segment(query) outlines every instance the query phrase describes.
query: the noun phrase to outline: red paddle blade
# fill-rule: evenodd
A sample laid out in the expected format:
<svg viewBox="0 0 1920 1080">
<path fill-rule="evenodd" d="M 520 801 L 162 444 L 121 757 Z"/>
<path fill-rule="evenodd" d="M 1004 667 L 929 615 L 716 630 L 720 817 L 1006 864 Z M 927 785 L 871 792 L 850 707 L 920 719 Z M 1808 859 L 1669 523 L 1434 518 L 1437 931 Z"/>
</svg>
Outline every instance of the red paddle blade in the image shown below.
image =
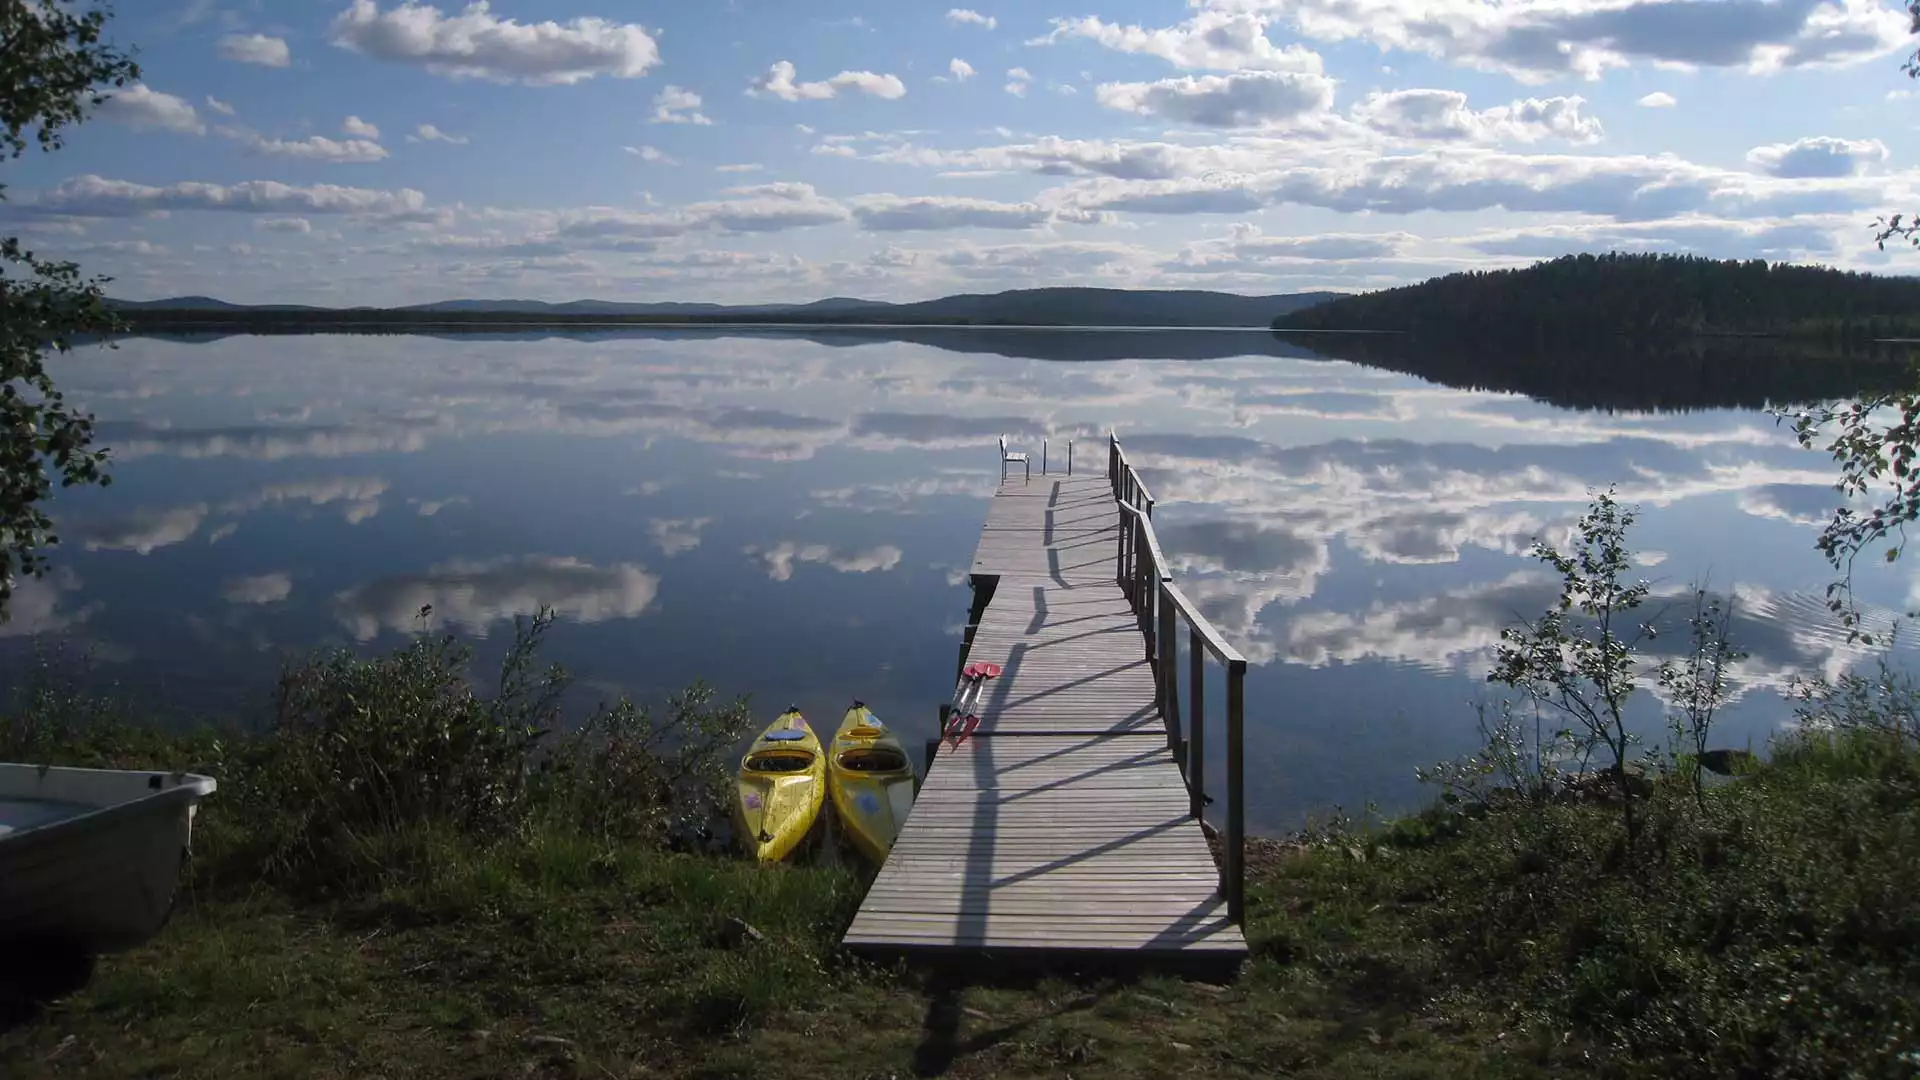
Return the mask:
<svg viewBox="0 0 1920 1080">
<path fill-rule="evenodd" d="M 979 725 L 980 719 L 977 715 L 969 714 L 963 718 L 964 726 L 954 741 L 955 748 L 972 735 Z"/>
<path fill-rule="evenodd" d="M 978 665 L 981 675 L 985 678 L 990 679 L 998 677 L 1003 671 L 1002 665 L 988 663 Z"/>
<path fill-rule="evenodd" d="M 963 670 L 963 678 L 970 680 L 980 677 L 982 665 L 969 663 Z"/>
</svg>

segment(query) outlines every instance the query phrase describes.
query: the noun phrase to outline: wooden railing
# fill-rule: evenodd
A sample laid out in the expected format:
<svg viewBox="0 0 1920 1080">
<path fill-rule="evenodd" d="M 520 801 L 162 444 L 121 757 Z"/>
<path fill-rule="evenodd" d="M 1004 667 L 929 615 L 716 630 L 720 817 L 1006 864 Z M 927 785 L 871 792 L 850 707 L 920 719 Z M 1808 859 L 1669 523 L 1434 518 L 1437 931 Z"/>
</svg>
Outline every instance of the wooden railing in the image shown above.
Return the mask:
<svg viewBox="0 0 1920 1080">
<path fill-rule="evenodd" d="M 1244 922 L 1244 768 L 1243 749 L 1245 660 L 1173 583 L 1171 572 L 1152 525 L 1154 499 L 1131 464 L 1117 437 L 1110 436 L 1108 474 L 1121 517 L 1116 564 L 1116 577 L 1140 623 L 1156 678 L 1159 710 L 1166 725 L 1170 748 L 1186 780 L 1192 815 L 1205 821 L 1210 798 L 1205 791 L 1205 661 L 1209 655 L 1225 669 L 1226 809 L 1220 886 L 1233 921 Z M 1177 634 L 1182 618 L 1188 627 L 1188 679 L 1190 735 L 1182 737 Z"/>
</svg>

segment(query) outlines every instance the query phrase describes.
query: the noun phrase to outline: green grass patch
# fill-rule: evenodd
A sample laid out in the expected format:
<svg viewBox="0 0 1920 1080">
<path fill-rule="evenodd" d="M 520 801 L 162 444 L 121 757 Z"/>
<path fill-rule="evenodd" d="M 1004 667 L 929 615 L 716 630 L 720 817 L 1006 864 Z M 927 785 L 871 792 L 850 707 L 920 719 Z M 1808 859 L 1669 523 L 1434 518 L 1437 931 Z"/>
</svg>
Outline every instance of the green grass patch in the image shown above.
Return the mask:
<svg viewBox="0 0 1920 1080">
<path fill-rule="evenodd" d="M 491 697 L 472 690 L 451 643 L 417 643 L 397 656 L 296 667 L 306 695 L 259 734 L 156 735 L 78 692 L 38 692 L 0 718 L 0 755 L 61 762 L 207 767 L 223 785 L 203 807 L 176 917 L 152 943 L 102 960 L 83 989 L 32 1009 L 0 992 L 0 1076 L 41 1077 L 760 1077 L 776 1071 L 818 1076 L 1385 1077 L 1913 1077 L 1920 1063 L 1920 755 L 1907 728 L 1841 723 L 1782 742 L 1769 761 L 1699 795 L 1679 775 L 1655 779 L 1640 805 L 1636 843 L 1627 845 L 1618 810 L 1593 796 L 1444 805 L 1401 822 L 1341 826 L 1254 847 L 1247 932 L 1253 955 L 1233 983 L 1213 986 L 1150 970 L 1016 971 L 995 962 L 937 970 L 867 963 L 838 947 L 867 884 L 858 871 L 826 865 L 760 867 L 702 843 L 736 715 L 697 694 L 670 704 L 658 725 L 624 702 L 567 725 L 541 706 L 555 682 L 506 679 Z M 328 769 L 339 785 L 278 783 L 294 767 Z"/>
</svg>

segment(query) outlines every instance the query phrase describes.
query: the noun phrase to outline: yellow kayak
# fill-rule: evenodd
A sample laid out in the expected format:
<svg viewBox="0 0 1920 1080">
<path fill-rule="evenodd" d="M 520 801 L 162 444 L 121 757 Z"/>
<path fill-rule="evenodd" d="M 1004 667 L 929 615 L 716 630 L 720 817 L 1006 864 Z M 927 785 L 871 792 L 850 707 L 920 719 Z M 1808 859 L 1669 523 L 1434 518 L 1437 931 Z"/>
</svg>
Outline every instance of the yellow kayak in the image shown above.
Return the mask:
<svg viewBox="0 0 1920 1080">
<path fill-rule="evenodd" d="M 914 800 L 914 769 L 899 741 L 867 707 L 856 701 L 846 713 L 833 739 L 827 770 L 835 809 L 845 833 L 860 852 L 876 864 L 883 864 L 892 844 L 907 819 Z"/>
<path fill-rule="evenodd" d="M 800 712 L 792 706 L 772 722 L 752 744 L 740 763 L 734 812 L 736 836 L 743 848 L 762 862 L 777 862 L 791 853 L 809 833 L 823 804 L 826 786 L 825 762 L 819 741 Z"/>
</svg>

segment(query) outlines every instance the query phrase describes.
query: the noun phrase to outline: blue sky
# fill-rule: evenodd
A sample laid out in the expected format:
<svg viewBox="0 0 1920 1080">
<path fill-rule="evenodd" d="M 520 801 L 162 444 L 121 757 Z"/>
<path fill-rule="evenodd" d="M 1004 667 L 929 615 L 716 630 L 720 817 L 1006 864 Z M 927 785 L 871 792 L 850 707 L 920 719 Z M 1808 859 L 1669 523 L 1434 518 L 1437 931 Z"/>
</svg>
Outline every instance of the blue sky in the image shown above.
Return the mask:
<svg viewBox="0 0 1920 1080">
<path fill-rule="evenodd" d="M 202 292 L 235 300 L 391 305 L 460 296 L 750 301 L 856 295 L 890 299 L 1057 284 L 1274 292 L 1369 288 L 1582 250 L 1628 249 L 1806 261 L 1895 272 L 1920 269 L 1920 254 L 1875 252 L 1870 235 L 1877 214 L 1920 208 L 1913 83 L 1900 72 L 1909 20 L 1890 0 L 1051 0 L 969 7 L 895 2 L 505 0 L 461 6 L 374 0 L 122 0 L 110 35 L 137 48 L 144 78 L 73 133 L 65 150 L 1 165 L 0 229 L 115 278 L 112 293 L 135 298 Z"/>
</svg>

